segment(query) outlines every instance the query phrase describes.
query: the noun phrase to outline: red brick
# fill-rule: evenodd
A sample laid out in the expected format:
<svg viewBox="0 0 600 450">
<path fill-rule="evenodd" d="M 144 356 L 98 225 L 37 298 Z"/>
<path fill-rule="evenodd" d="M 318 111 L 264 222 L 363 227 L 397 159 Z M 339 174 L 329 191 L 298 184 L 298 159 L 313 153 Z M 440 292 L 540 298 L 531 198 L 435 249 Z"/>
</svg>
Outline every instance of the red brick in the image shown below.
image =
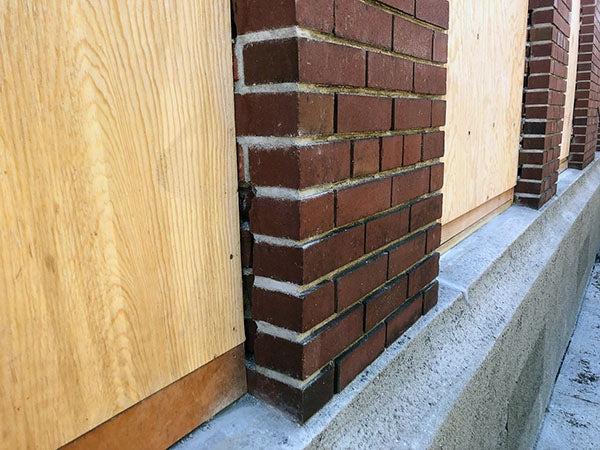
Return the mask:
<svg viewBox="0 0 600 450">
<path fill-rule="evenodd" d="M 252 369 L 247 370 L 248 391 L 254 396 L 283 410 L 302 423 L 306 421 L 326 404 L 334 396 L 334 365 L 330 364 L 313 380 L 301 388 L 296 387 L 274 379 L 267 377 Z"/>
<path fill-rule="evenodd" d="M 447 62 L 448 56 L 448 35 L 444 33 L 439 32 L 435 32 L 434 36 L 433 45 L 433 61 L 440 62 Z"/>
<path fill-rule="evenodd" d="M 408 91 L 413 89 L 413 68 L 414 64 L 410 61 L 393 56 L 369 52 L 368 55 L 368 87 L 390 90 L 401 90 Z"/>
<path fill-rule="evenodd" d="M 394 129 L 399 130 L 403 130 L 419 128 L 427 128 L 431 126 L 431 101 L 426 99 L 409 99 L 399 98 L 395 100 L 395 122 Z"/>
<path fill-rule="evenodd" d="M 422 160 L 422 134 L 411 134 L 404 137 L 403 164 L 405 166 L 409 166 L 417 163 Z"/>
<path fill-rule="evenodd" d="M 388 137 L 383 137 L 381 141 L 381 170 L 384 171 L 394 169 L 402 166 L 403 162 L 403 150 L 404 140 L 403 136 L 390 136 Z"/>
<path fill-rule="evenodd" d="M 435 253 L 429 257 L 429 258 L 409 272 L 408 293 L 409 298 L 417 293 L 438 276 L 439 270 L 439 253 Z"/>
<path fill-rule="evenodd" d="M 423 258 L 425 256 L 426 242 L 426 233 L 420 233 L 416 236 L 412 237 L 398 246 L 389 251 L 389 262 L 388 277 L 391 278 L 403 272 Z"/>
<path fill-rule="evenodd" d="M 416 9 L 415 13 L 416 17 L 422 20 L 439 26 L 446 29 L 448 28 L 449 16 L 449 3 L 445 0 L 416 0 Z"/>
<path fill-rule="evenodd" d="M 321 195 L 302 200 L 277 199 L 262 197 L 257 197 L 253 200 L 250 220 L 252 232 L 257 234 L 301 240 L 320 234 L 333 228 L 334 220 L 334 193 Z"/>
<path fill-rule="evenodd" d="M 442 194 L 436 195 L 420 201 L 411 206 L 411 210 L 410 227 L 411 231 L 418 229 L 440 218 L 442 214 Z"/>
<path fill-rule="evenodd" d="M 432 101 L 431 126 L 435 127 L 439 127 L 445 125 L 446 119 L 446 102 L 439 100 Z"/>
<path fill-rule="evenodd" d="M 442 95 L 446 93 L 446 68 L 425 64 L 415 63 L 414 88 L 417 93 Z"/>
<path fill-rule="evenodd" d="M 443 187 L 444 173 L 444 165 L 445 164 L 442 163 L 431 166 L 430 188 L 430 192 L 433 192 L 439 190 Z"/>
<path fill-rule="evenodd" d="M 363 338 L 350 349 L 341 356 L 336 362 L 336 393 L 345 388 L 351 381 L 381 354 L 385 347 L 385 326 L 382 325 Z"/>
<path fill-rule="evenodd" d="M 431 253 L 439 247 L 441 243 L 441 224 L 437 223 L 432 227 L 427 230 L 427 238 L 426 253 Z"/>
<path fill-rule="evenodd" d="M 335 311 L 335 295 L 333 282 L 328 281 L 321 284 L 300 296 L 294 296 L 280 292 L 263 290 L 255 287 L 252 293 L 252 317 L 256 320 L 267 322 L 277 326 L 302 333 L 311 329 L 333 315 Z"/>
<path fill-rule="evenodd" d="M 366 132 L 373 131 L 388 131 L 391 127 L 392 105 L 392 99 L 387 98 L 352 95 L 338 95 L 338 112 L 337 129 L 338 133 Z"/>
<path fill-rule="evenodd" d="M 305 380 L 337 356 L 359 338 L 363 331 L 363 305 L 360 304 L 321 328 L 301 342 L 293 342 L 282 338 L 258 332 L 255 343 L 255 359 L 257 364 L 263 367 L 271 369 L 298 379 Z"/>
<path fill-rule="evenodd" d="M 265 149 L 249 148 L 250 171 L 251 181 L 258 186 L 279 186 L 300 189 L 312 186 L 331 183 L 345 179 L 350 176 L 351 154 L 349 141 L 329 144 L 322 144 L 300 147 L 294 147 L 278 149 Z"/>
<path fill-rule="evenodd" d="M 342 311 L 366 295 L 377 287 L 385 283 L 387 276 L 387 269 L 388 255 L 385 253 L 374 258 L 367 260 L 358 267 L 344 273 L 335 281 L 336 289 L 336 299 L 337 297 L 336 311 Z"/>
<path fill-rule="evenodd" d="M 412 15 L 414 14 L 414 0 L 382 0 L 382 2 L 401 11 L 405 12 Z"/>
<path fill-rule="evenodd" d="M 337 191 L 336 196 L 336 226 L 344 225 L 385 210 L 390 207 L 391 178 L 386 178 L 350 187 Z"/>
<path fill-rule="evenodd" d="M 425 133 L 423 136 L 423 160 L 426 160 L 443 157 L 444 153 L 444 144 L 445 136 L 443 131 L 437 131 L 439 132 Z"/>
<path fill-rule="evenodd" d="M 399 205 L 407 202 L 429 192 L 430 180 L 430 169 L 426 167 L 399 174 L 393 178 L 392 195 L 392 206 Z"/>
<path fill-rule="evenodd" d="M 371 139 L 355 141 L 352 144 L 352 176 L 356 177 L 375 173 L 379 171 L 380 152 L 380 142 L 378 138 L 376 139 Z"/>
<path fill-rule="evenodd" d="M 365 302 L 365 331 L 368 331 L 387 317 L 393 311 L 399 307 L 407 299 L 407 276 L 402 276 L 390 283 L 383 289 L 378 291 L 369 297 Z"/>
<path fill-rule="evenodd" d="M 249 94 L 236 96 L 236 130 L 239 135 L 267 136 L 271 135 L 280 136 L 322 134 L 328 134 L 333 132 L 333 95 L 327 95 L 296 93 L 279 93 L 275 94 Z"/>
<path fill-rule="evenodd" d="M 368 44 L 389 49 L 391 48 L 392 30 L 392 15 L 378 8 L 361 2 L 357 0 L 335 0 L 335 34 L 342 37 Z"/>
<path fill-rule="evenodd" d="M 405 333 L 412 325 L 418 321 L 422 314 L 423 304 L 423 299 L 421 294 L 419 296 L 406 302 L 391 316 L 386 321 L 386 346 L 390 345 Z"/>
<path fill-rule="evenodd" d="M 262 276 L 303 285 L 311 282 L 355 260 L 364 254 L 364 225 L 353 227 L 318 240 L 302 247 L 292 247 L 271 245 L 263 242 L 255 243 L 253 253 L 254 271 L 257 276 Z"/>
<path fill-rule="evenodd" d="M 394 22 L 394 51 L 416 57 L 430 60 L 432 58 L 433 40 L 433 31 L 422 26 L 399 17 L 395 17 Z"/>
<path fill-rule="evenodd" d="M 438 300 L 439 283 L 437 281 L 431 285 L 423 294 L 423 314 L 426 314 L 428 312 L 437 304 Z"/>
<path fill-rule="evenodd" d="M 333 0 L 235 0 L 235 21 L 238 33 L 243 34 L 255 31 L 299 25 L 327 32 L 333 31 Z"/>
<path fill-rule="evenodd" d="M 375 219 L 366 223 L 366 234 L 365 251 L 370 252 L 377 249 L 398 239 L 408 233 L 409 225 L 409 208 L 405 208 Z"/>
</svg>

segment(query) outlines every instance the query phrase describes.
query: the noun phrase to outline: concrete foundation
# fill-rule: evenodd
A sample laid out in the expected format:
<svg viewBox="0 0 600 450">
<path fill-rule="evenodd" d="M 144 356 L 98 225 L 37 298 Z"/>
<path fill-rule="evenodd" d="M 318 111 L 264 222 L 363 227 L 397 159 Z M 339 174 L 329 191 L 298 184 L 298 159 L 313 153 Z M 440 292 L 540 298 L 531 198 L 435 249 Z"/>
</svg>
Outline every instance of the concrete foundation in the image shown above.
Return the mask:
<svg viewBox="0 0 600 450">
<path fill-rule="evenodd" d="M 492 448 L 530 448 L 534 445 L 560 364 L 573 330 L 587 279 L 600 243 L 600 162 L 597 158 L 585 171 L 567 170 L 559 177 L 558 194 L 539 211 L 513 206 L 446 253 L 441 259 L 440 300 L 437 307 L 414 326 L 346 389 L 303 426 L 298 425 L 277 411 L 247 396 L 177 444 L 177 449 L 220 448 L 446 448 L 469 449 Z"/>
</svg>

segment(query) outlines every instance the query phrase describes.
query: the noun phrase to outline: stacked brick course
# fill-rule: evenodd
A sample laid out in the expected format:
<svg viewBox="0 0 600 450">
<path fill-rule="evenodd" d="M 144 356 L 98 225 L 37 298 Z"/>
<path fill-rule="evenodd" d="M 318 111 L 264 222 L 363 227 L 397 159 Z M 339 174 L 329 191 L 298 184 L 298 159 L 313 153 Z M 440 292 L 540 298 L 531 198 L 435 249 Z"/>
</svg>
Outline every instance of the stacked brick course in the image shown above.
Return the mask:
<svg viewBox="0 0 600 450">
<path fill-rule="evenodd" d="M 304 421 L 341 390 L 421 316 L 436 304 L 441 212 L 444 140 L 446 70 L 449 5 L 446 0 L 235 0 L 236 123 L 238 140 L 243 255 L 248 339 L 250 392 L 272 403 Z"/>
<path fill-rule="evenodd" d="M 556 192 L 563 124 L 568 58 L 571 0 L 529 0 L 529 25 L 524 98 L 522 140 L 519 161 L 518 183 L 515 189 L 517 201 L 535 207 L 542 207 Z"/>
<path fill-rule="evenodd" d="M 598 142 L 598 110 L 600 103 L 600 2 L 596 0 L 581 0 L 581 21 L 578 65 L 573 128 L 573 140 L 570 151 L 569 160 L 569 167 L 582 169 L 592 161 Z"/>
</svg>

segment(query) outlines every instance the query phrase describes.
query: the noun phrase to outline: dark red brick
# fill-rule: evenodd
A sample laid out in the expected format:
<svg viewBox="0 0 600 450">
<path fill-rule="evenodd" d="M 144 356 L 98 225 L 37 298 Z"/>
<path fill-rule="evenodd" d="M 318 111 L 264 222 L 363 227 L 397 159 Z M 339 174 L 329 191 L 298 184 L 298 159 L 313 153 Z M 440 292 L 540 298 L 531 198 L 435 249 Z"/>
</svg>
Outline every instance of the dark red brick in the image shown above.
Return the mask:
<svg viewBox="0 0 600 450">
<path fill-rule="evenodd" d="M 435 127 L 439 127 L 445 125 L 446 119 L 446 102 L 439 100 L 434 100 L 432 103 L 431 122 L 431 126 Z"/>
<path fill-rule="evenodd" d="M 302 147 L 294 147 L 270 150 L 270 149 L 249 148 L 250 172 L 252 182 L 258 186 L 279 186 L 300 189 L 312 186 L 331 183 L 345 179 L 350 176 L 351 157 L 349 141 L 329 144 L 321 144 Z"/>
<path fill-rule="evenodd" d="M 439 194 L 420 201 L 411 206 L 411 212 L 410 227 L 411 231 L 418 229 L 440 218 L 442 214 L 442 195 Z"/>
<path fill-rule="evenodd" d="M 444 175 L 444 163 L 439 163 L 441 164 L 436 164 L 431 167 L 430 188 L 430 192 L 433 192 L 439 190 L 443 187 Z"/>
<path fill-rule="evenodd" d="M 260 366 L 274 370 L 300 380 L 305 380 L 321 368 L 347 348 L 361 336 L 363 331 L 363 304 L 358 304 L 346 313 L 327 324 L 300 342 L 293 342 L 282 338 L 258 332 L 255 343 L 255 361 Z"/>
<path fill-rule="evenodd" d="M 437 223 L 432 227 L 427 230 L 427 240 L 426 253 L 431 253 L 439 247 L 441 243 L 441 224 Z"/>
<path fill-rule="evenodd" d="M 449 14 L 449 4 L 447 0 L 416 0 L 416 9 L 415 13 L 416 17 L 422 20 L 439 26 L 448 30 Z"/>
<path fill-rule="evenodd" d="M 417 93 L 442 95 L 446 93 L 446 69 L 443 67 L 434 66 L 426 64 L 415 63 L 414 84 L 414 88 Z"/>
<path fill-rule="evenodd" d="M 342 189 L 336 192 L 336 226 L 344 225 L 385 210 L 390 207 L 391 178 L 385 178 Z"/>
<path fill-rule="evenodd" d="M 408 290 L 408 297 L 412 296 L 416 294 L 439 275 L 439 254 L 435 253 L 426 260 L 410 271 L 409 275 Z"/>
<path fill-rule="evenodd" d="M 380 157 L 380 142 L 378 138 L 374 139 L 360 140 L 352 142 L 352 176 L 355 177 L 376 173 L 379 169 Z"/>
<path fill-rule="evenodd" d="M 426 160 L 443 157 L 444 153 L 444 144 L 445 136 L 443 131 L 436 131 L 438 132 L 426 133 L 423 136 L 423 160 Z"/>
<path fill-rule="evenodd" d="M 257 234 L 301 240 L 320 234 L 333 228 L 334 220 L 334 193 L 327 193 L 303 200 L 276 199 L 263 197 L 256 197 L 252 203 L 250 224 L 252 232 Z"/>
<path fill-rule="evenodd" d="M 369 52 L 368 55 L 368 87 L 390 90 L 399 90 L 408 91 L 413 89 L 413 69 L 414 63 L 410 61 L 393 56 Z"/>
<path fill-rule="evenodd" d="M 428 312 L 437 304 L 438 300 L 439 283 L 437 281 L 431 285 L 423 294 L 423 314 L 426 314 Z"/>
<path fill-rule="evenodd" d="M 365 302 L 365 331 L 368 331 L 386 318 L 389 314 L 400 306 L 407 299 L 407 276 L 402 276 L 387 285 L 384 289 L 378 291 L 369 297 Z"/>
<path fill-rule="evenodd" d="M 425 167 L 402 173 L 393 178 L 392 195 L 392 206 L 403 204 L 429 192 L 430 182 L 430 171 L 429 167 Z"/>
<path fill-rule="evenodd" d="M 406 302 L 391 316 L 386 321 L 386 346 L 390 345 L 400 337 L 421 317 L 423 308 L 423 300 L 422 295 L 420 295 Z"/>
<path fill-rule="evenodd" d="M 397 16 L 394 20 L 394 44 L 393 42 L 394 51 L 416 57 L 430 60 L 432 59 L 433 39 L 433 31 L 420 25 Z"/>
<path fill-rule="evenodd" d="M 382 0 L 382 2 L 394 8 L 412 15 L 414 14 L 414 0 Z"/>
<path fill-rule="evenodd" d="M 403 130 L 421 128 L 427 128 L 431 126 L 432 106 L 431 100 L 423 99 L 409 99 L 399 98 L 395 100 L 395 122 L 394 129 L 399 130 Z"/>
<path fill-rule="evenodd" d="M 366 227 L 366 234 L 365 251 L 370 252 L 401 238 L 403 236 L 408 233 L 409 223 L 409 208 L 402 209 L 367 222 Z"/>
<path fill-rule="evenodd" d="M 309 383 L 301 388 L 267 377 L 252 369 L 247 370 L 248 391 L 254 396 L 283 410 L 302 423 L 306 421 L 325 405 L 334 396 L 334 367 L 332 362 L 323 369 L 319 375 Z"/>
<path fill-rule="evenodd" d="M 439 32 L 435 32 L 434 36 L 433 47 L 433 61 L 440 62 L 447 62 L 448 56 L 448 35 L 444 33 Z"/>
<path fill-rule="evenodd" d="M 422 160 L 422 134 L 412 134 L 404 136 L 403 166 L 409 166 L 417 163 Z"/>
<path fill-rule="evenodd" d="M 388 49 L 391 48 L 392 30 L 392 15 L 379 8 L 363 3 L 358 0 L 335 0 L 335 34 L 341 37 Z"/>
<path fill-rule="evenodd" d="M 390 136 L 388 137 L 383 137 L 381 141 L 381 170 L 384 171 L 394 169 L 402 166 L 403 162 L 403 156 L 404 136 Z"/>
<path fill-rule="evenodd" d="M 368 132 L 371 131 L 387 131 L 391 129 L 392 106 L 392 99 L 388 98 L 364 96 L 352 95 L 338 95 L 338 112 L 337 129 L 338 133 Z"/>
<path fill-rule="evenodd" d="M 389 250 L 389 262 L 388 277 L 392 278 L 408 269 L 415 264 L 425 256 L 426 242 L 426 233 L 420 233 L 416 236 L 412 237 L 393 249 Z"/>
<path fill-rule="evenodd" d="M 387 269 L 388 255 L 385 253 L 374 258 L 367 260 L 358 267 L 344 273 L 335 281 L 337 302 L 336 307 L 337 312 L 342 311 L 366 295 L 377 287 L 385 283 L 387 276 Z"/>
<path fill-rule="evenodd" d="M 263 136 L 275 135 L 280 136 L 322 134 L 329 134 L 333 132 L 333 95 L 328 95 L 297 93 L 278 93 L 274 94 L 249 94 L 236 96 L 236 128 L 238 135 Z"/>
<path fill-rule="evenodd" d="M 386 327 L 382 325 L 363 338 L 336 360 L 336 393 L 345 388 L 351 381 L 381 354 L 385 347 Z"/>
<path fill-rule="evenodd" d="M 335 295 L 333 282 L 329 281 L 321 284 L 298 297 L 280 292 L 263 290 L 255 287 L 252 293 L 252 317 L 256 320 L 264 321 L 277 326 L 302 333 L 311 329 L 333 315 L 335 311 Z"/>
</svg>

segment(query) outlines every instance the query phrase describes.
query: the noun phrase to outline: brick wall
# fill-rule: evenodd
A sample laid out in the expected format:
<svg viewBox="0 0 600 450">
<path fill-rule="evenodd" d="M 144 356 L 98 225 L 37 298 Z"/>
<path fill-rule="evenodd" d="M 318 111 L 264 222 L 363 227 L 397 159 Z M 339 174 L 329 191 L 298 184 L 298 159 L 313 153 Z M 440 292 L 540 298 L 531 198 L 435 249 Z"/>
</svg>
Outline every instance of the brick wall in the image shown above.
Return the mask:
<svg viewBox="0 0 600 450">
<path fill-rule="evenodd" d="M 569 167 L 582 169 L 594 159 L 594 153 L 598 143 L 598 108 L 600 104 L 600 61 L 599 56 L 600 48 L 600 2 L 596 0 L 581 0 L 581 22 L 577 79 L 574 115 L 573 140 L 570 151 L 569 160 Z"/>
<path fill-rule="evenodd" d="M 515 190 L 517 201 L 535 207 L 540 207 L 550 199 L 556 192 L 563 125 L 568 58 L 571 0 L 529 0 L 529 22 L 523 112 L 522 137 L 519 159 L 518 179 Z"/>
<path fill-rule="evenodd" d="M 447 44 L 449 6 L 446 0 L 235 0 L 236 109 L 245 290 L 249 391 L 304 421 L 341 390 L 421 316 L 436 304 L 440 233 L 443 169 L 439 159 L 444 151 L 445 104 Z"/>
</svg>

